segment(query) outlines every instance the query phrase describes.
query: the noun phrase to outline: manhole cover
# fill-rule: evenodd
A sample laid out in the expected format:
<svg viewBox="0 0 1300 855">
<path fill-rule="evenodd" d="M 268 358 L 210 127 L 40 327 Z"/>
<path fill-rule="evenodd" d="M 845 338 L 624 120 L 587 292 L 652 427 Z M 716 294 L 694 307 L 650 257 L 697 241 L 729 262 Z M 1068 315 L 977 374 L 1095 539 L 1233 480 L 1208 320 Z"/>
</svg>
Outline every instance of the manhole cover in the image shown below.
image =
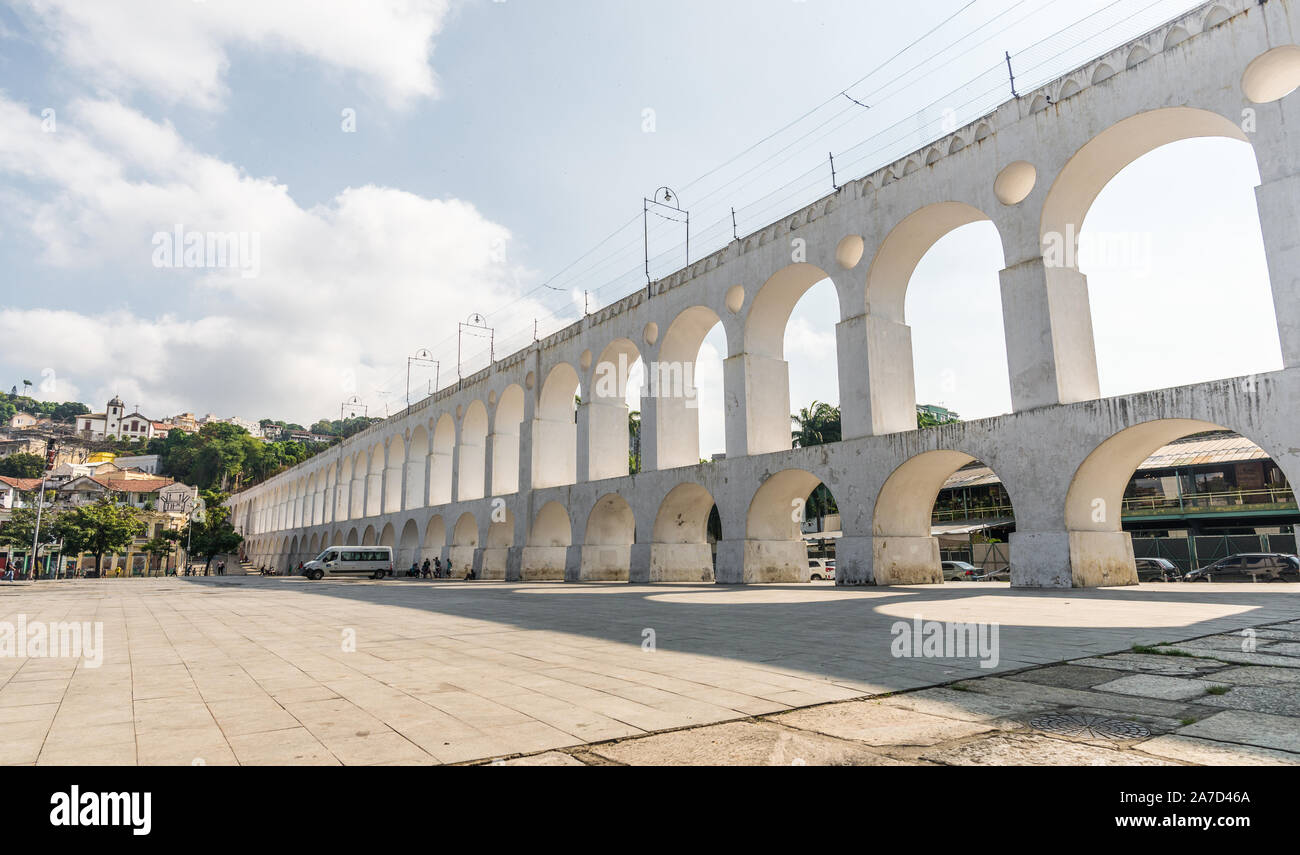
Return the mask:
<svg viewBox="0 0 1300 855">
<path fill-rule="evenodd" d="M 1036 716 L 1030 720 L 1030 726 L 1041 731 L 1087 738 L 1097 738 L 1113 740 L 1124 740 L 1146 738 L 1151 732 L 1141 724 L 1097 715 L 1081 714 L 1048 714 Z"/>
</svg>

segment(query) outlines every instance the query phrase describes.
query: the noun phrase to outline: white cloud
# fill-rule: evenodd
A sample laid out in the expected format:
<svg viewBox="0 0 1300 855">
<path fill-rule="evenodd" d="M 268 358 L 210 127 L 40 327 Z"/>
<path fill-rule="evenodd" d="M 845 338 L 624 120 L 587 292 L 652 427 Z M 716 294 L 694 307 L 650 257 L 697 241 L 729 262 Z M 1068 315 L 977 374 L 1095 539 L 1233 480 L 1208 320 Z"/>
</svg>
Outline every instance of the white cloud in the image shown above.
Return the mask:
<svg viewBox="0 0 1300 855">
<path fill-rule="evenodd" d="M 405 357 L 419 348 L 444 344 L 442 380 L 454 377 L 455 321 L 514 299 L 523 271 L 500 259 L 511 234 L 464 201 L 430 199 L 387 187 L 344 188 L 331 202 L 305 209 L 294 201 L 285 186 L 245 174 L 233 166 L 191 149 L 173 130 L 113 101 L 76 102 L 56 134 L 41 133 L 39 116 L 0 95 L 0 175 L 21 176 L 23 189 L 10 190 L 26 223 L 8 217 L 7 228 L 27 228 L 40 244 L 47 265 L 153 285 L 166 310 L 142 305 L 100 313 L 69 308 L 0 310 L 0 339 L 28 365 L 49 366 L 84 390 L 93 406 L 117 391 L 158 416 L 189 409 L 258 418 L 315 419 L 338 411 L 339 402 L 355 392 L 382 416 L 381 396 L 398 409 L 404 397 Z M 259 275 L 245 279 L 237 269 L 156 269 L 152 262 L 154 233 L 171 231 L 179 223 L 188 231 L 249 233 L 260 239 Z M 549 313 L 526 299 L 512 306 L 511 317 L 530 320 Z M 61 307 L 76 306 L 78 297 L 61 295 Z M 498 356 L 512 344 L 498 336 Z M 505 333 L 508 318 L 494 319 Z"/>
<path fill-rule="evenodd" d="M 64 62 L 87 73 L 112 90 L 141 89 L 171 102 L 188 102 L 206 109 L 218 108 L 228 94 L 224 79 L 234 51 L 247 48 L 270 49 L 303 56 L 363 77 L 393 106 L 437 94 L 436 78 L 429 64 L 434 37 L 443 29 L 451 0 L 194 0 L 116 0 L 18 0 L 42 29 L 44 41 Z"/>
</svg>

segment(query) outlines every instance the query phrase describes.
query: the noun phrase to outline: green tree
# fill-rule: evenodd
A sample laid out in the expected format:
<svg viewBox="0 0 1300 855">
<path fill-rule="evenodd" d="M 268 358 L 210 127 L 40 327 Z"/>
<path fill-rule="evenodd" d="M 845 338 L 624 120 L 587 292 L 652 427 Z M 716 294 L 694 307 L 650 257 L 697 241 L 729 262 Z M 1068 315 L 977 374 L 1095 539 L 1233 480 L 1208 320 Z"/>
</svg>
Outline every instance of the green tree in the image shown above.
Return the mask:
<svg viewBox="0 0 1300 855">
<path fill-rule="evenodd" d="M 168 530 L 153 537 L 143 546 L 143 550 L 151 557 L 151 563 L 157 562 L 156 569 L 165 570 L 166 557 L 176 548 L 179 532 Z"/>
<path fill-rule="evenodd" d="M 60 513 L 52 528 L 56 536 L 64 541 L 64 552 L 71 555 L 90 553 L 95 555 L 95 570 L 100 572 L 102 556 L 106 553 L 121 551 L 145 530 L 145 525 L 138 510 L 129 505 L 118 503 L 106 496 L 94 503 L 75 507 Z"/>
<path fill-rule="evenodd" d="M 641 472 L 641 411 L 629 411 L 628 417 L 629 437 L 629 474 L 637 474 Z"/>
<path fill-rule="evenodd" d="M 76 416 L 88 414 L 92 411 L 86 404 L 79 402 L 63 402 L 54 406 L 50 413 L 51 417 L 55 420 L 61 422 L 75 422 Z"/>
<path fill-rule="evenodd" d="M 0 475 L 18 478 L 40 478 L 45 470 L 45 458 L 39 455 L 21 452 L 0 459 Z"/>
<path fill-rule="evenodd" d="M 207 508 L 203 522 L 191 522 L 178 534 L 189 546 L 188 563 L 190 555 L 204 560 L 204 575 L 208 576 L 212 559 L 219 555 L 235 553 L 243 541 L 243 537 L 235 531 L 229 517 L 229 508 L 223 504 L 228 495 L 211 491 L 204 491 L 203 498 Z"/>
<path fill-rule="evenodd" d="M 31 551 L 36 532 L 37 509 L 33 507 L 14 508 L 10 519 L 0 526 L 0 544 L 7 545 L 16 550 Z M 37 553 L 28 563 L 30 567 L 35 567 L 42 550 L 57 541 L 58 537 L 54 530 L 56 517 L 47 510 L 41 514 L 39 538 Z"/>
<path fill-rule="evenodd" d="M 801 409 L 799 415 L 791 415 L 791 420 L 798 428 L 792 432 L 792 441 L 795 447 L 808 447 L 841 441 L 841 432 L 840 408 L 823 402 L 814 401 L 809 407 Z"/>
</svg>

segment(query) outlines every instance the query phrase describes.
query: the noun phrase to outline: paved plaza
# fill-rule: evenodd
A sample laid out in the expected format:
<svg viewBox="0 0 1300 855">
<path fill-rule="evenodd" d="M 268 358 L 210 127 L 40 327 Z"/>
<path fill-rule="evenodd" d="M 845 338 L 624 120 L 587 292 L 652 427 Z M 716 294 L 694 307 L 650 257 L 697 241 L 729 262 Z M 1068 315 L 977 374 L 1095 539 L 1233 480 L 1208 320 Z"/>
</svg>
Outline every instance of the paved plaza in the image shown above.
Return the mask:
<svg viewBox="0 0 1300 855">
<path fill-rule="evenodd" d="M 0 585 L 0 622 L 103 622 L 102 665 L 71 657 L 0 657 L 0 764 L 206 764 L 665 763 L 1283 763 L 1300 761 L 1300 585 L 1144 585 L 1133 588 L 1032 591 L 991 584 L 846 589 L 823 585 L 749 587 L 387 582 L 228 577 L 41 582 Z M 897 622 L 932 621 L 999 623 L 997 667 L 985 670 L 976 658 L 899 658 L 891 652 Z M 1040 714 L 1095 715 L 1144 727 L 1119 740 L 1030 725 Z"/>
</svg>

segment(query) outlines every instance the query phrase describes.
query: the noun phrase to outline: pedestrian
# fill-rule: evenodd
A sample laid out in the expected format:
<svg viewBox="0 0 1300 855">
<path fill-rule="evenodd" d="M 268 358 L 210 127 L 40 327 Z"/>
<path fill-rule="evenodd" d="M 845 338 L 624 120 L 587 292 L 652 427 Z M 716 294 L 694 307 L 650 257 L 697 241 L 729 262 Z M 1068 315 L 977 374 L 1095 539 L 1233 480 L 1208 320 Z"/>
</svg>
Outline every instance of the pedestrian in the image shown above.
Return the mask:
<svg viewBox="0 0 1300 855">
<path fill-rule="evenodd" d="M 435 557 L 434 562 L 434 578 L 442 578 L 443 569 L 440 557 Z"/>
<path fill-rule="evenodd" d="M 463 581 L 469 581 L 474 580 L 475 576 L 474 571 L 472 564 L 468 566 L 467 571 Z"/>
<path fill-rule="evenodd" d="M 430 561 L 426 558 L 422 564 L 421 573 L 421 578 L 427 579 L 431 577 L 431 566 Z"/>
</svg>

